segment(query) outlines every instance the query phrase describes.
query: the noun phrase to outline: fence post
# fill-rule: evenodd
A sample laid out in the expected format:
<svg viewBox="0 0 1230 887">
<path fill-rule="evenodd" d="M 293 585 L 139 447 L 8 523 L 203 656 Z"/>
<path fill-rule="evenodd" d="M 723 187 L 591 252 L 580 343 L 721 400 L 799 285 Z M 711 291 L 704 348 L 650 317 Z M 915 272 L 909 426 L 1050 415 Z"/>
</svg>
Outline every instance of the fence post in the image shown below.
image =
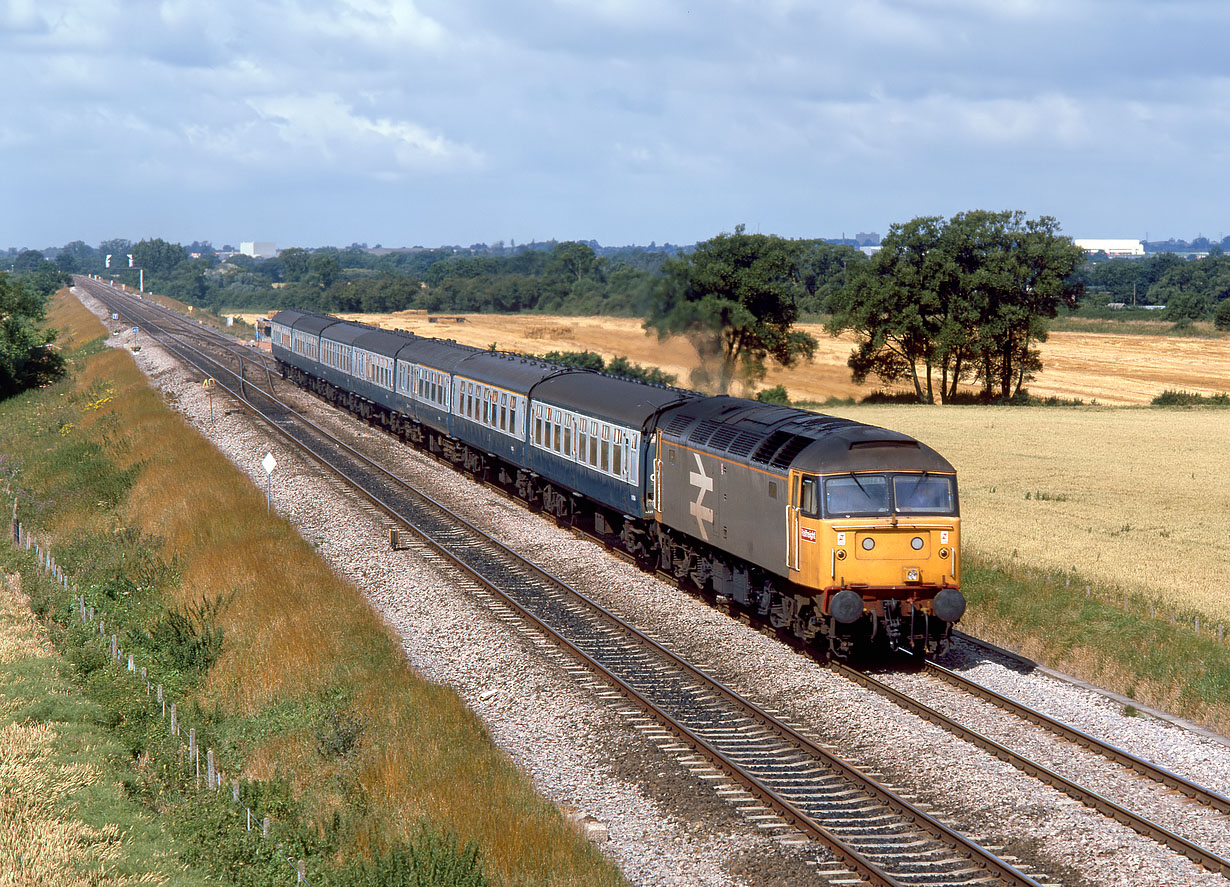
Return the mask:
<svg viewBox="0 0 1230 887">
<path fill-rule="evenodd" d="M 207 788 L 212 790 L 215 786 L 216 772 L 216 766 L 213 748 L 207 749 L 207 780 L 206 782 Z"/>
<path fill-rule="evenodd" d="M 170 716 L 169 731 L 170 735 L 174 736 L 178 735 L 178 728 L 176 704 L 172 703 L 170 707 Z"/>
<path fill-rule="evenodd" d="M 239 781 L 236 779 L 232 779 L 232 796 L 235 803 L 239 803 L 239 790 L 240 792 Z"/>
<path fill-rule="evenodd" d="M 269 834 L 270 826 L 270 816 L 265 816 L 263 820 L 262 827 L 262 838 L 268 838 Z"/>
<path fill-rule="evenodd" d="M 305 879 L 306 869 L 306 864 L 304 858 L 297 861 L 297 883 L 303 883 Z"/>
</svg>

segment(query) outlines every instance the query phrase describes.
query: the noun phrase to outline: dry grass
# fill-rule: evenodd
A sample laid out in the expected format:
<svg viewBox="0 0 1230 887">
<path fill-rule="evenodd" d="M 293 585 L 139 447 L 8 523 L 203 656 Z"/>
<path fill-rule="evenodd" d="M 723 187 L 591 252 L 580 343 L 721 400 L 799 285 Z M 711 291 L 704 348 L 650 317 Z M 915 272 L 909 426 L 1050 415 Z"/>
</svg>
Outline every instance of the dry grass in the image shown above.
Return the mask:
<svg viewBox="0 0 1230 887">
<path fill-rule="evenodd" d="M 323 759 L 311 724 L 260 733 L 268 738 L 240 740 L 249 777 L 283 776 L 313 813 L 323 819 L 338 809 L 353 817 L 353 850 L 413 836 L 419 816 L 480 845 L 488 869 L 505 884 L 551 883 L 557 885 L 622 883 L 619 874 L 534 791 L 512 763 L 493 747 L 479 719 L 450 691 L 417 678 L 407 667 L 399 645 L 355 588 L 340 580 L 285 520 L 267 517 L 263 495 L 232 465 L 163 403 L 125 352 L 110 351 L 91 357 L 72 384 L 81 393 L 106 384 L 117 396 L 82 417 L 81 434 L 109 435 L 118 465 L 138 467 L 137 479 L 117 517 L 122 523 L 162 540 L 162 556 L 182 564 L 183 580 L 176 592 L 182 605 L 220 597 L 227 601 L 219 617 L 226 636 L 222 655 L 207 676 L 198 701 L 206 708 L 217 705 L 230 718 L 259 721 L 274 706 L 345 710 L 364 721 L 362 740 L 346 761 Z M 347 779 L 356 779 L 369 806 L 356 810 L 344 788 Z"/>
<path fill-rule="evenodd" d="M 835 413 L 912 434 L 938 450 L 956 466 L 960 480 L 964 546 L 979 555 L 1050 569 L 1075 571 L 1091 579 L 1154 596 L 1162 610 L 1191 608 L 1217 620 L 1230 620 L 1230 538 L 1223 523 L 1230 512 L 1230 451 L 1226 438 L 1230 412 L 1214 409 L 1160 409 L 859 406 L 829 410 Z"/>
</svg>

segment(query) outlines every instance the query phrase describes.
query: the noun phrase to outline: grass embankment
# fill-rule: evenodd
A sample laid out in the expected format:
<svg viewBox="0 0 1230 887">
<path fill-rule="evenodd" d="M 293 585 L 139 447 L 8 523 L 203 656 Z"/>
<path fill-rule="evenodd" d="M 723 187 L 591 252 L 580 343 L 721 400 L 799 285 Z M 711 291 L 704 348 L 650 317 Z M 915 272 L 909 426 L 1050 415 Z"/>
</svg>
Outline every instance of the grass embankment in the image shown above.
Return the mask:
<svg viewBox="0 0 1230 887">
<path fill-rule="evenodd" d="M 51 322 L 64 331 L 73 376 L 61 385 L 0 404 L 0 446 L 9 483 L 21 493 L 19 514 L 42 538 L 91 603 L 105 609 L 122 647 L 150 666 L 230 772 L 242 776 L 244 801 L 262 804 L 281 824 L 297 856 L 307 856 L 311 882 L 347 883 L 355 873 L 343 863 L 377 851 L 464 863 L 466 844 L 477 846 L 483 871 L 466 876 L 506 884 L 620 884 L 619 873 L 532 790 L 516 768 L 493 747 L 481 723 L 450 690 L 424 682 L 408 670 L 398 644 L 357 592 L 334 575 L 288 522 L 266 516 L 264 499 L 233 466 L 161 402 L 127 354 L 101 347 L 102 326 L 72 298 L 59 297 Z M 172 818 L 183 840 L 196 849 L 189 861 L 246 884 L 284 876 L 284 863 L 266 859 L 250 842 L 227 839 L 226 816 L 166 779 L 165 727 L 124 673 L 108 665 L 85 631 L 74 629 L 69 596 L 46 582 L 29 582 L 35 610 L 48 618 L 54 640 L 75 663 L 80 684 L 104 709 L 130 754 L 129 793 Z M 29 560 L 5 547 L 0 558 Z"/>
</svg>

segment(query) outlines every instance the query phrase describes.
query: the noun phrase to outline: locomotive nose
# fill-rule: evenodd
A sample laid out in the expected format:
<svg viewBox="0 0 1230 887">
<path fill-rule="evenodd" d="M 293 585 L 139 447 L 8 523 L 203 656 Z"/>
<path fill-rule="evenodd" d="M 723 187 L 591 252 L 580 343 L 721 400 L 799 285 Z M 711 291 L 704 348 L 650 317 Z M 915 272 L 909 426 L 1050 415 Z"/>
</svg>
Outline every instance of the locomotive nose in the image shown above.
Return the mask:
<svg viewBox="0 0 1230 887">
<path fill-rule="evenodd" d="M 936 595 L 933 602 L 933 612 L 940 620 L 951 623 L 958 621 L 966 610 L 966 601 L 961 592 L 951 588 L 944 588 Z"/>
</svg>

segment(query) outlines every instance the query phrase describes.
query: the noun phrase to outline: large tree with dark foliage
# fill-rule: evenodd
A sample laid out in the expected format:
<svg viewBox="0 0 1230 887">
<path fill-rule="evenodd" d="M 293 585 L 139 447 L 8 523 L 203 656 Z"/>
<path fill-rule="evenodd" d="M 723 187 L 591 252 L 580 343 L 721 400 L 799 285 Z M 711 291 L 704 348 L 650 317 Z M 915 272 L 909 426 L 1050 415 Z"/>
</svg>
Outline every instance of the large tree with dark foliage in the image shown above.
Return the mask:
<svg viewBox="0 0 1230 887">
<path fill-rule="evenodd" d="M 656 291 L 654 309 L 644 325 L 662 338 L 682 334 L 694 345 L 701 359 L 701 368 L 693 373 L 692 384 L 700 388 L 726 393 L 737 378 L 750 383 L 764 377 L 766 359 L 787 366 L 813 355 L 817 342 L 809 335 L 792 328 L 798 317 L 797 297 L 800 292 L 799 243 L 770 235 L 748 234 L 741 224 L 730 234 L 724 233 L 702 243 L 688 256 L 669 259 L 663 264 L 663 277 Z"/>
<path fill-rule="evenodd" d="M 1027 219 L 1020 211 L 969 211 L 946 221 L 939 217 L 921 217 L 904 224 L 894 224 L 870 263 L 855 270 L 840 294 L 830 301 L 834 313 L 827 327 L 833 335 L 852 330 L 860 341 L 849 362 L 855 380 L 861 382 L 872 374 L 887 382 L 911 380 L 919 402 L 934 402 L 937 373 L 941 401 L 955 398 L 961 380 L 981 380 L 985 399 L 1016 397 L 1041 366 L 1035 344 L 1046 339 L 1046 320 L 1055 317 L 1061 305 L 1074 306 L 1082 288 L 1075 273 L 1083 260 L 1083 251 L 1062 234 L 1054 218 Z"/>
<path fill-rule="evenodd" d="M 45 318 L 48 295 L 31 281 L 14 279 L 0 271 L 0 399 L 6 398 L 32 387 L 37 387 L 59 378 L 64 372 L 63 357 L 51 346 L 56 336 L 55 330 L 40 330 L 37 324 Z"/>
</svg>

